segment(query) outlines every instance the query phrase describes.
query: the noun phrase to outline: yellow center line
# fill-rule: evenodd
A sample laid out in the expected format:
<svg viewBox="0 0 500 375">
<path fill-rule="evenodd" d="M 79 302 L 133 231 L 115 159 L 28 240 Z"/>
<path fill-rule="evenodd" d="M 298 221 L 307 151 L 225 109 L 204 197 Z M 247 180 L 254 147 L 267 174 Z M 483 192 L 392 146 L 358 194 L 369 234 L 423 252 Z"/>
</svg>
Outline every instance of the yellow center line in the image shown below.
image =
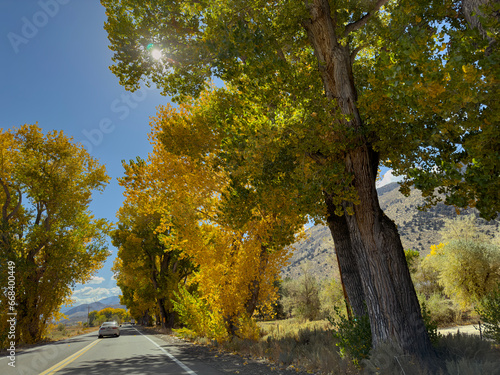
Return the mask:
<svg viewBox="0 0 500 375">
<path fill-rule="evenodd" d="M 69 357 L 63 360 L 45 371 L 39 374 L 40 375 L 50 375 L 55 373 L 63 368 L 76 359 L 82 355 L 102 340 L 96 340 L 91 343 L 82 349 L 75 353 Z"/>
</svg>

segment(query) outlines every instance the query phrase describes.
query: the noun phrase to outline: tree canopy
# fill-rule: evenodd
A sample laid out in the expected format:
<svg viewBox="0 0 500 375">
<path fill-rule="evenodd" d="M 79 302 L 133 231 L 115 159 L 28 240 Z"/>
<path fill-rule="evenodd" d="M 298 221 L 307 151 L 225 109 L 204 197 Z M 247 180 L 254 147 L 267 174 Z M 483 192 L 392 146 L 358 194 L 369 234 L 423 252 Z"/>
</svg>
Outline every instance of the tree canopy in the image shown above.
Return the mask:
<svg viewBox="0 0 500 375">
<path fill-rule="evenodd" d="M 102 265 L 109 253 L 104 238 L 110 226 L 104 219 L 95 219 L 88 209 L 93 192 L 102 190 L 109 180 L 104 168 L 79 145 L 59 131 L 52 131 L 44 135 L 38 125 L 25 125 L 18 128 L 0 131 L 0 202 L 2 209 L 0 236 L 2 262 L 12 261 L 15 265 L 15 294 L 18 334 L 16 339 L 26 343 L 39 342 L 47 324 L 57 315 L 61 305 L 70 301 L 73 285 L 88 281 Z M 2 285 L 6 285 L 6 275 L 2 273 Z M 2 303 L 2 309 L 7 308 L 7 304 Z"/>
<path fill-rule="evenodd" d="M 177 295 L 176 309 L 184 323 L 201 333 L 224 340 L 230 335 L 255 335 L 251 316 L 256 309 L 271 312 L 273 303 L 277 297 L 275 282 L 287 256 L 285 246 L 293 242 L 305 219 L 294 205 L 290 205 L 282 191 L 275 189 L 270 196 L 254 189 L 248 180 L 251 163 L 230 163 L 231 158 L 221 150 L 236 151 L 230 147 L 221 148 L 221 140 L 229 131 L 222 127 L 216 131 L 208 128 L 219 115 L 218 109 L 225 103 L 216 91 L 197 100 L 177 107 L 159 107 L 158 117 L 153 120 L 150 138 L 154 148 L 147 161 L 139 160 L 124 163 L 125 175 L 120 182 L 126 189 L 127 201 L 135 215 L 158 218 L 151 236 L 159 241 L 165 250 L 176 249 L 180 260 L 189 260 L 194 265 L 194 272 L 183 283 L 185 287 L 161 285 Z M 138 242 L 133 244 L 130 235 L 126 235 L 131 250 L 129 258 L 125 263 L 124 251 L 116 268 L 122 270 L 131 265 L 137 268 L 139 259 Z M 126 272 L 137 282 L 138 272 Z M 120 222 L 126 218 L 124 206 L 120 214 Z"/>
<path fill-rule="evenodd" d="M 396 226 L 380 209 L 374 184 L 380 161 L 406 176 L 405 193 L 411 184 L 423 191 L 430 204 L 439 199 L 438 193 L 446 194 L 446 202 L 461 207 L 476 206 L 487 219 L 496 216 L 500 205 L 495 193 L 499 188 L 498 119 L 498 19 L 495 15 L 495 3 L 473 8 L 485 16 L 479 21 L 487 35 L 466 21 L 458 3 L 450 0 L 413 2 L 399 1 L 258 1 L 232 0 L 205 2 L 144 1 L 139 4 L 126 0 L 102 0 L 108 15 L 106 26 L 114 55 L 112 70 L 129 90 L 136 90 L 144 78 L 180 100 L 201 94 L 213 76 L 221 79 L 241 96 L 261 109 L 267 108 L 266 119 L 277 127 L 267 134 L 279 145 L 268 160 L 278 160 L 269 171 L 272 176 L 303 176 L 297 180 L 310 200 L 318 204 L 324 195 L 323 211 L 332 232 L 342 272 L 352 265 L 353 282 L 346 283 L 348 298 L 366 301 L 375 345 L 390 339 L 400 344 L 405 351 L 424 356 L 431 353 Z M 235 145 L 254 145 L 264 134 L 254 127 L 255 132 L 233 137 Z M 233 108 L 229 107 L 219 115 L 230 122 Z M 259 153 L 241 152 L 241 158 L 255 158 Z M 254 118 L 245 125 L 260 123 Z M 262 167 L 266 160 L 258 160 Z"/>
</svg>

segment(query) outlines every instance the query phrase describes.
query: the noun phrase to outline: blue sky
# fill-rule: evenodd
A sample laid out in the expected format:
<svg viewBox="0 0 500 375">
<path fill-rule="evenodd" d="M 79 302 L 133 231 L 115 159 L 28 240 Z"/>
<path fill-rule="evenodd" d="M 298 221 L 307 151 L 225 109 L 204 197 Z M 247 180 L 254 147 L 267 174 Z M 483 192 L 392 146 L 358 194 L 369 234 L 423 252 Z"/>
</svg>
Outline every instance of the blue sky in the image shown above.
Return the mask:
<svg viewBox="0 0 500 375">
<path fill-rule="evenodd" d="M 125 90 L 108 68 L 111 63 L 112 52 L 108 48 L 107 34 L 103 28 L 105 17 L 104 9 L 98 1 L 80 0 L 1 0 L 0 5 L 0 83 L 0 128 L 8 128 L 37 122 L 44 131 L 56 129 L 84 144 L 90 153 L 104 164 L 113 180 L 103 193 L 94 197 L 91 208 L 96 217 L 103 217 L 114 222 L 116 212 L 123 201 L 122 190 L 115 180 L 122 175 L 121 159 L 129 160 L 139 156 L 145 158 L 151 149 L 147 139 L 149 128 L 149 117 L 155 115 L 157 105 L 168 103 L 168 98 L 161 96 L 156 89 L 148 89 L 132 94 Z M 118 294 L 110 269 L 117 250 L 110 246 L 113 253 L 91 284 L 77 287 L 75 298 L 77 304 Z"/>
<path fill-rule="evenodd" d="M 105 17 L 104 9 L 97 0 L 1 0 L 0 5 L 0 128 L 8 128 L 37 122 L 44 131 L 58 129 L 85 145 L 91 155 L 100 160 L 113 180 L 103 193 L 94 197 L 91 208 L 95 216 L 115 221 L 115 214 L 123 202 L 122 190 L 115 179 L 122 175 L 121 160 L 134 159 L 137 155 L 146 158 L 151 148 L 148 142 L 149 118 L 155 115 L 156 107 L 169 102 L 168 98 L 162 97 L 157 89 L 144 89 L 133 94 L 126 91 L 110 71 L 112 52 L 108 48 L 107 35 L 103 28 Z M 77 286 L 74 296 L 76 305 L 120 294 L 110 270 L 117 250 L 110 246 L 113 253 L 91 283 Z M 389 183 L 392 178 L 385 178 Z"/>
</svg>

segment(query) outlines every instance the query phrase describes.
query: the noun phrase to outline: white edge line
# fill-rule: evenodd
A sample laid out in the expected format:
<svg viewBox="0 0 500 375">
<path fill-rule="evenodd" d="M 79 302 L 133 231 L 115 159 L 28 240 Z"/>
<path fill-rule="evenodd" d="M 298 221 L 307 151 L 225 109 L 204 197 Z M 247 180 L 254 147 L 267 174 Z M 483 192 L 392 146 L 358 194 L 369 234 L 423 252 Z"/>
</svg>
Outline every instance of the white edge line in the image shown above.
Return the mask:
<svg viewBox="0 0 500 375">
<path fill-rule="evenodd" d="M 176 358 L 170 353 L 164 349 L 148 337 L 142 333 L 134 327 L 133 327 L 136 331 L 150 341 L 156 346 L 163 352 L 178 365 L 189 374 L 192 375 L 197 375 L 197 374 L 183 363 Z"/>
</svg>

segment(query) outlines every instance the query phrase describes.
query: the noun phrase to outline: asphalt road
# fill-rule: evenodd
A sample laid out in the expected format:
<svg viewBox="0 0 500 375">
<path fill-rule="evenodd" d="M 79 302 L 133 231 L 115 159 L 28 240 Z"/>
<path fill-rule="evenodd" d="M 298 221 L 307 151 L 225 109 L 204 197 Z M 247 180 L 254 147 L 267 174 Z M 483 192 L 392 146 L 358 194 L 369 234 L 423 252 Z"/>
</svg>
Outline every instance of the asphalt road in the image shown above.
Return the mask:
<svg viewBox="0 0 500 375">
<path fill-rule="evenodd" d="M 78 336 L 54 343 L 33 348 L 17 353 L 15 359 L 15 368 L 8 365 L 10 360 L 6 357 L 0 358 L 0 374 L 5 375 L 29 375 L 38 374 L 43 375 L 56 374 L 60 375 L 93 374 L 105 375 L 122 374 L 148 374 L 187 375 L 223 375 L 221 372 L 198 360 L 187 353 L 182 346 L 167 343 L 154 335 L 144 334 L 132 326 L 122 326 L 120 337 L 106 337 L 102 339 L 97 339 L 97 332 Z"/>
</svg>

